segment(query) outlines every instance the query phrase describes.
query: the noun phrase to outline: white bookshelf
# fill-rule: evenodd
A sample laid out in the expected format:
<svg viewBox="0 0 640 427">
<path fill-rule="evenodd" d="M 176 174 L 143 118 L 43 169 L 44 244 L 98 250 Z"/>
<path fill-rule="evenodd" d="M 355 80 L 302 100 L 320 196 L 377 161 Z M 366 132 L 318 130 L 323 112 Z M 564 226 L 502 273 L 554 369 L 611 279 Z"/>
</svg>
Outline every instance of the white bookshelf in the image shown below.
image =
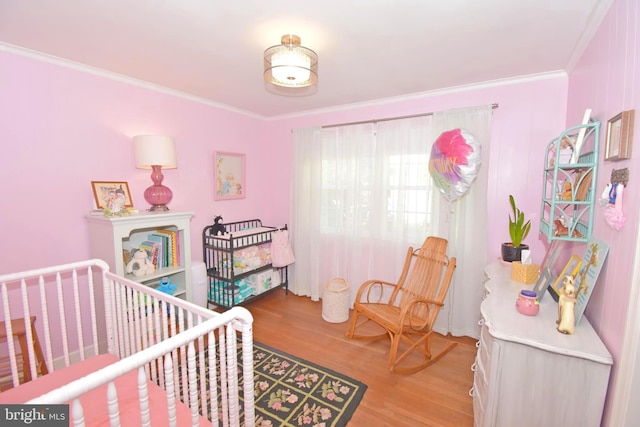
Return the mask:
<svg viewBox="0 0 640 427">
<path fill-rule="evenodd" d="M 133 215 L 121 217 L 106 217 L 100 214 L 89 214 L 85 215 L 89 225 L 90 245 L 90 253 L 92 258 L 98 258 L 107 262 L 113 272 L 137 282 L 156 287 L 162 277 L 169 277 L 172 283 L 176 285 L 177 289 L 174 295 L 193 302 L 193 294 L 191 260 L 190 220 L 193 214 L 189 212 L 169 212 L 144 212 Z M 179 242 L 180 248 L 178 266 L 158 269 L 152 274 L 138 277 L 132 274 L 126 274 L 123 253 L 123 249 L 129 249 L 137 246 L 146 239 L 147 235 L 159 229 L 171 230 L 179 232 Z"/>
</svg>

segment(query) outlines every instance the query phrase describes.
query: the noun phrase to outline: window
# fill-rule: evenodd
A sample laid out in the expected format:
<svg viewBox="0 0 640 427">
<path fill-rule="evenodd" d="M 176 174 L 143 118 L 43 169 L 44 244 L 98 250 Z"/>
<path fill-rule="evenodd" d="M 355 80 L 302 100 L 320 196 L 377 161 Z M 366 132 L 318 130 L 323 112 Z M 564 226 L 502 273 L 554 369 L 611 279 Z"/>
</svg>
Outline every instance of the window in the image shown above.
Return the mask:
<svg viewBox="0 0 640 427">
<path fill-rule="evenodd" d="M 430 227 L 433 220 L 431 209 L 434 192 L 428 168 L 429 156 L 426 142 L 422 153 L 414 154 L 394 154 L 380 158 L 373 156 L 323 159 L 321 165 L 322 174 L 321 221 L 321 230 L 325 233 L 335 233 L 344 230 L 357 233 L 362 236 L 377 237 L 387 236 L 402 228 L 404 234 L 423 236 Z"/>
</svg>

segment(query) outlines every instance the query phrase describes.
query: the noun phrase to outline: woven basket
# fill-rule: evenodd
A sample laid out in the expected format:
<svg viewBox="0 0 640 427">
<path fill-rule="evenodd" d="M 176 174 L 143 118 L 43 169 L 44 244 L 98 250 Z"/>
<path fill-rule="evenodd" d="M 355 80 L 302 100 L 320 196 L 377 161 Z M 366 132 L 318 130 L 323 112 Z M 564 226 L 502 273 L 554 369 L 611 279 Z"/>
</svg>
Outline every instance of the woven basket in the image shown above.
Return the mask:
<svg viewBox="0 0 640 427">
<path fill-rule="evenodd" d="M 539 275 L 540 266 L 535 264 L 529 264 L 525 265 L 518 261 L 514 261 L 512 264 L 512 274 L 511 278 L 516 281 L 520 283 L 527 284 L 533 284 L 537 282 Z"/>
<path fill-rule="evenodd" d="M 349 317 L 349 286 L 346 280 L 341 278 L 335 278 L 324 284 L 322 299 L 322 318 L 326 321 L 332 323 L 339 323 L 346 322 Z"/>
</svg>

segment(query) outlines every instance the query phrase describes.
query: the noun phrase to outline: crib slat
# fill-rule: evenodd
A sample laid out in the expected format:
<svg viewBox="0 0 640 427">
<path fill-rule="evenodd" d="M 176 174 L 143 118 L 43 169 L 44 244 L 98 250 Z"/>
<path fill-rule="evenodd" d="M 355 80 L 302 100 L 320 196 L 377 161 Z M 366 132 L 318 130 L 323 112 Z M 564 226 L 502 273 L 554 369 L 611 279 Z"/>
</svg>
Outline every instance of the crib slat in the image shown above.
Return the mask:
<svg viewBox="0 0 640 427">
<path fill-rule="evenodd" d="M 244 427 L 254 427 L 255 423 L 255 406 L 253 366 L 253 341 L 252 328 L 251 324 L 243 323 L 241 332 L 242 340 L 242 358 L 244 394 Z M 249 375 L 246 373 L 252 373 Z"/>
<path fill-rule="evenodd" d="M 219 338 L 218 349 L 219 351 L 218 360 L 220 367 L 220 372 L 219 376 L 221 396 L 222 396 L 221 403 L 221 409 L 223 425 L 228 427 L 229 423 L 229 406 L 227 384 L 227 360 L 226 353 L 227 355 L 226 336 L 224 326 L 219 327 Z"/>
<path fill-rule="evenodd" d="M 150 411 L 149 406 L 149 400 L 147 386 L 147 379 L 144 368 L 140 367 L 142 368 L 138 368 L 138 383 L 139 399 L 141 414 L 141 426 L 146 427 L 151 425 Z"/>
<path fill-rule="evenodd" d="M 42 316 L 42 323 L 44 330 L 45 356 L 47 365 L 53 371 L 53 356 L 51 339 L 50 320 L 49 315 L 45 282 L 43 275 L 38 276 L 38 284 L 40 295 L 41 306 Z"/>
<path fill-rule="evenodd" d="M 99 346 L 96 344 L 100 341 L 98 340 L 97 319 L 97 312 L 96 312 L 94 280 L 93 275 L 93 269 L 90 265 L 87 270 L 88 280 L 89 301 L 88 301 L 91 318 L 92 341 L 94 344 L 93 356 L 97 356 L 99 353 Z"/>
<path fill-rule="evenodd" d="M 214 368 L 210 370 L 209 388 L 210 390 L 210 412 L 213 425 L 217 426 L 219 422 L 219 414 L 217 401 L 218 387 L 218 381 L 217 370 Z M 212 330 L 208 335 L 208 364 L 211 368 L 216 366 L 216 344 L 215 335 Z M 224 394 L 223 396 L 223 401 L 225 401 Z"/>
<path fill-rule="evenodd" d="M 74 307 L 75 317 L 77 328 L 77 334 L 79 354 L 78 355 L 81 361 L 85 359 L 84 349 L 85 349 L 83 334 L 83 322 L 81 310 L 80 295 L 78 287 L 78 277 L 77 270 L 74 269 L 72 272 L 72 286 L 74 298 Z"/>
<path fill-rule="evenodd" d="M 169 425 L 171 427 L 177 427 L 177 421 L 175 395 L 173 375 L 173 368 L 172 355 L 168 353 L 164 358 L 164 371 L 166 379 L 165 385 L 167 400 L 167 413 Z"/>
<path fill-rule="evenodd" d="M 188 386 L 189 393 L 187 402 L 191 408 L 191 417 L 193 426 L 198 426 L 199 424 L 198 398 L 196 366 L 196 358 L 194 342 L 190 342 L 188 346 L 187 353 Z"/>
<path fill-rule="evenodd" d="M 74 399 L 72 403 L 72 414 L 74 422 L 74 427 L 85 427 L 85 422 L 83 409 L 79 399 Z"/>
<path fill-rule="evenodd" d="M 12 379 L 12 386 L 16 388 L 19 384 L 19 376 L 17 366 L 15 344 L 14 342 L 11 321 L 5 321 L 5 324 L 7 339 L 10 367 Z M 12 318 L 9 303 L 9 299 L 5 281 L 2 284 L 2 292 L 3 308 L 4 314 L 3 318 L 8 320 Z"/>
<path fill-rule="evenodd" d="M 117 394 L 117 390 L 114 381 L 109 381 L 107 388 L 107 399 L 108 413 L 111 427 L 120 427 L 119 407 Z"/>
<path fill-rule="evenodd" d="M 63 314 L 60 318 L 60 333 L 62 340 L 65 366 L 70 366 L 69 347 L 67 329 L 67 318 Z M 56 283 L 57 295 L 58 307 L 59 313 L 65 313 L 66 308 L 65 303 L 64 293 L 62 287 L 62 281 L 60 272 L 56 272 Z"/>
<path fill-rule="evenodd" d="M 237 355 L 237 347 L 236 332 L 232 325 L 227 325 L 226 327 L 227 339 L 227 359 L 228 392 L 229 396 L 228 402 L 230 427 L 239 427 L 239 409 L 237 376 L 237 363 L 236 359 Z"/>
<path fill-rule="evenodd" d="M 23 359 L 27 356 L 32 379 L 38 376 L 37 366 L 36 363 L 37 359 L 35 355 L 33 333 L 31 325 L 31 311 L 28 299 L 26 280 L 21 280 L 22 299 L 23 298 L 24 325 L 26 337 L 27 351 L 27 355 L 22 354 Z"/>
</svg>

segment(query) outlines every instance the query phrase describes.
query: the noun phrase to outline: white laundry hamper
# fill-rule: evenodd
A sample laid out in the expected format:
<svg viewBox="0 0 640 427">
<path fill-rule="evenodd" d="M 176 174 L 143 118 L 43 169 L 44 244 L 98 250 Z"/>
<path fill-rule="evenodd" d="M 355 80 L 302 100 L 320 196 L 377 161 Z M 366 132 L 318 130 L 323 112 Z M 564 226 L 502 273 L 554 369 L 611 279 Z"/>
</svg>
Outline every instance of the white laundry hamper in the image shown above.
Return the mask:
<svg viewBox="0 0 640 427">
<path fill-rule="evenodd" d="M 341 278 L 334 278 L 324 284 L 322 299 L 322 318 L 326 321 L 332 323 L 339 323 L 346 322 L 349 318 L 349 286 L 346 280 Z"/>
<path fill-rule="evenodd" d="M 208 292 L 208 280 L 205 263 L 201 261 L 193 260 L 192 263 L 192 302 L 199 306 L 207 308 Z"/>
</svg>

